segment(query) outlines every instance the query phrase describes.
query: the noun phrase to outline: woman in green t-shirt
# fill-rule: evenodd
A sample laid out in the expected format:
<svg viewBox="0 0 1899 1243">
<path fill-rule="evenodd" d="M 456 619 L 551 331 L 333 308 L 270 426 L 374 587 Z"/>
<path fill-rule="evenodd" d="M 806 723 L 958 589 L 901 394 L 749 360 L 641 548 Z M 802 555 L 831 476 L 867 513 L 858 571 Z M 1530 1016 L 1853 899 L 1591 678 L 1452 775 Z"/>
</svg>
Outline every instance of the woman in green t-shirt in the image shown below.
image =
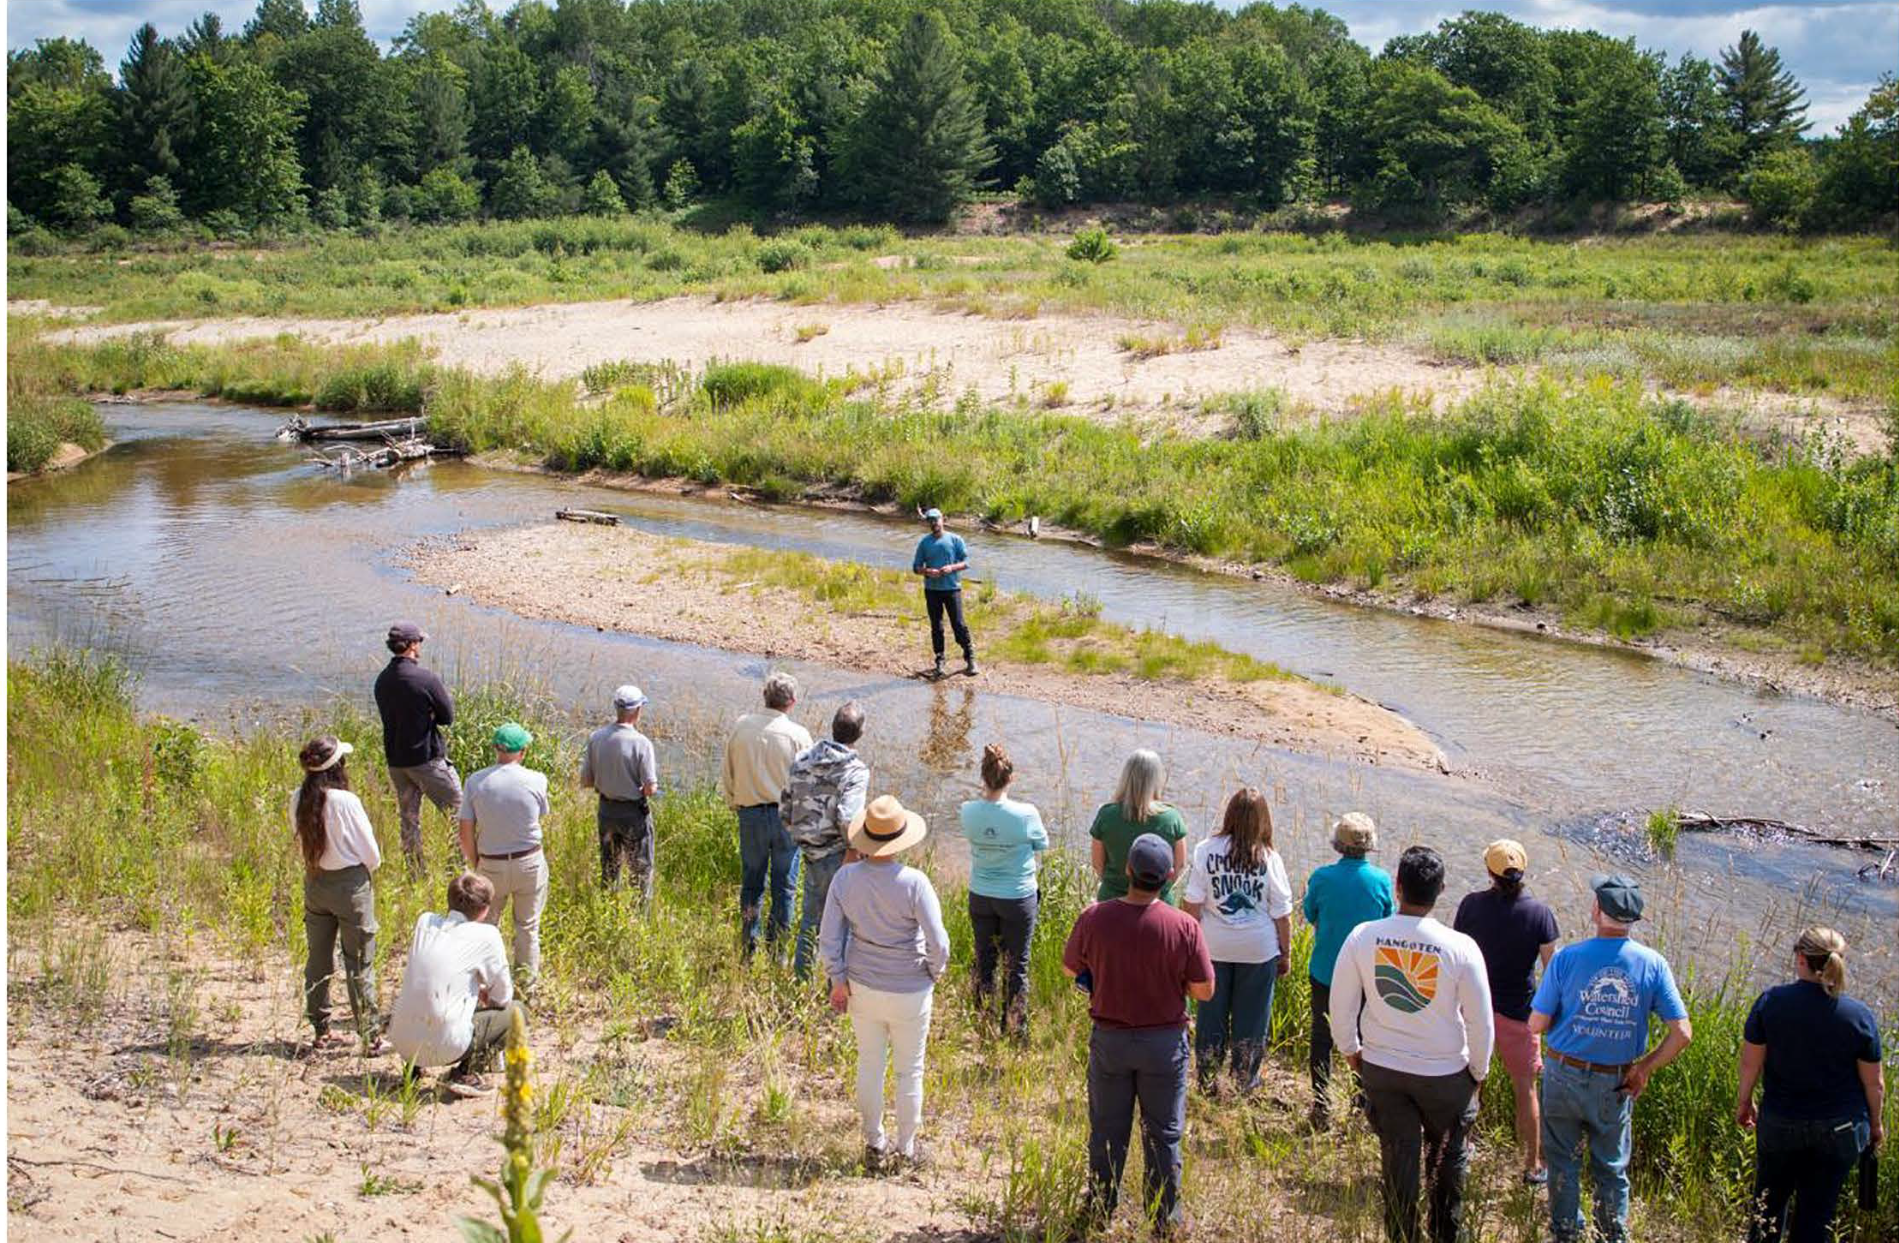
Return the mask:
<svg viewBox="0 0 1899 1243">
<path fill-rule="evenodd" d="M 1178 811 L 1160 801 L 1166 773 L 1159 755 L 1143 748 L 1132 753 L 1124 766 L 1113 801 L 1099 807 L 1090 831 L 1092 864 L 1099 879 L 1097 901 L 1113 900 L 1127 894 L 1126 857 L 1133 840 L 1144 833 L 1154 833 L 1171 843 L 1174 854 L 1174 872 L 1160 892 L 1160 901 L 1174 902 L 1173 879 L 1179 876 L 1186 863 L 1186 827 Z"/>
</svg>

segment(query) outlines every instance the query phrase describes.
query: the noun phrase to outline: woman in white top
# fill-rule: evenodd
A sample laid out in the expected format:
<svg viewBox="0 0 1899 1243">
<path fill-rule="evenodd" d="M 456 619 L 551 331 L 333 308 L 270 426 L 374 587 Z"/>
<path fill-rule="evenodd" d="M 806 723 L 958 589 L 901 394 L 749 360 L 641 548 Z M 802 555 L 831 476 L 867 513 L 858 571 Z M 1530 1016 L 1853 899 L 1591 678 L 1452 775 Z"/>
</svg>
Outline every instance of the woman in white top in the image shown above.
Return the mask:
<svg viewBox="0 0 1899 1243">
<path fill-rule="evenodd" d="M 1195 1050 L 1201 1087 L 1210 1091 L 1227 1056 L 1244 1093 L 1258 1088 L 1276 979 L 1288 972 L 1292 897 L 1284 862 L 1274 848 L 1269 804 L 1263 792 L 1247 786 L 1230 797 L 1219 832 L 1194 847 L 1182 910 L 1199 919 L 1215 972 L 1215 996 L 1197 1007 Z"/>
<path fill-rule="evenodd" d="M 315 1046 L 322 1047 L 341 1040 L 330 1032 L 330 983 L 335 971 L 335 951 L 340 939 L 349 998 L 356 1028 L 367 1054 L 376 1055 L 389 1047 L 380 1034 L 375 980 L 372 967 L 377 924 L 371 875 L 382 862 L 379 846 L 360 799 L 349 788 L 346 759 L 354 747 L 330 735 L 307 742 L 299 756 L 305 776 L 291 808 L 293 828 L 305 866 L 304 917 L 308 946 L 305 974 L 305 1012 L 315 1031 Z"/>
</svg>

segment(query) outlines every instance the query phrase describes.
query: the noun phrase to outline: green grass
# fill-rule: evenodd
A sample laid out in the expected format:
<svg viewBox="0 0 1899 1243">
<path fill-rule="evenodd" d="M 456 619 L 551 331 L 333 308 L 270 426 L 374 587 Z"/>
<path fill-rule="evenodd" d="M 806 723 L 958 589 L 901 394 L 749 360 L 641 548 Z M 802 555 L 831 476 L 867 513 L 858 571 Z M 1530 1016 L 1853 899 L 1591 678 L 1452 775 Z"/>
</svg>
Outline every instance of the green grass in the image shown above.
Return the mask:
<svg viewBox="0 0 1899 1243">
<path fill-rule="evenodd" d="M 711 790 L 684 782 L 658 804 L 660 888 L 652 911 L 596 884 L 592 809 L 576 789 L 571 744 L 543 740 L 529 762 L 550 772 L 553 806 L 546 833 L 552 876 L 544 931 L 545 979 L 535 1002 L 535 1159 L 558 1173 L 546 1217 L 559 1224 L 567 1188 L 598 1180 L 629 1142 L 785 1170 L 823 1197 L 828 1179 L 856 1177 L 856 1131 L 840 1118 L 853 1058 L 848 1029 L 779 966 L 743 967 L 732 950 L 739 873 L 733 817 Z M 190 945 L 189 961 L 267 964 L 290 985 L 302 955 L 301 870 L 281 819 L 301 735 L 328 728 L 376 755 L 376 728 L 343 701 L 292 727 L 264 727 L 223 739 L 135 711 L 124 667 L 84 653 L 57 651 L 9 664 L 11 1015 L 15 1029 L 68 1030 L 100 1012 L 114 989 L 136 999 L 144 979 L 164 981 L 152 1019 L 188 1063 L 200 1017 L 172 947 Z M 926 1132 L 956 1168 L 954 1205 L 979 1228 L 1013 1240 L 1059 1235 L 1074 1218 L 1084 1172 L 1086 1005 L 1059 973 L 1059 950 L 1093 883 L 1066 855 L 1049 859 L 1031 960 L 1031 1041 L 1020 1047 L 995 1039 L 996 1015 L 972 1011 L 965 974 L 972 950 L 964 895 L 928 847 L 916 862 L 937 874 L 953 950 L 934 1008 L 927 1087 Z M 1295 933 L 1290 977 L 1274 996 L 1269 1092 L 1244 1106 L 1191 1100 L 1186 1195 L 1198 1239 L 1248 1238 L 1266 1213 L 1278 1238 L 1377 1240 L 1376 1145 L 1356 1126 L 1315 1139 L 1301 1134 L 1309 930 Z M 1751 1138 L 1731 1123 L 1735 1047 L 1751 992 L 1678 961 L 1697 1037 L 1684 1056 L 1657 1076 L 1635 1111 L 1638 1237 L 1712 1242 L 1736 1237 L 1751 1176 Z M 1535 1237 L 1541 1202 L 1516 1183 L 1506 1081 L 1494 1074 L 1486 1088 L 1468 1207 L 1484 1238 Z M 370 1075 L 361 1096 L 334 1083 L 294 1086 L 280 1125 L 350 1137 L 378 1127 L 428 1129 L 427 1099 L 408 1099 Z M 378 876 L 379 966 L 421 909 L 438 908 L 449 843 L 432 816 L 422 880 L 390 867 Z M 454 729 L 455 754 L 466 763 L 494 715 L 521 716 L 542 740 L 579 736 L 552 704 L 507 686 L 462 689 L 470 720 Z M 394 802 L 371 764 L 352 774 L 374 824 L 391 833 Z M 779 1223 L 734 1223 L 732 1237 L 829 1237 L 792 1216 Z M 420 1190 L 365 1170 L 357 1190 L 366 1197 Z M 664 1058 L 638 1050 L 638 1032 L 663 1021 Z M 242 1145 L 267 1151 L 272 1121 L 247 1122 Z M 117 937 L 116 963 L 100 927 L 142 929 L 150 941 Z M 1899 1073 L 1888 1067 L 1889 1129 L 1899 1121 Z M 1899 1193 L 1899 1163 L 1881 1163 L 1887 1204 Z M 383 997 L 393 997 L 394 973 L 383 969 Z M 1139 1237 L 1125 1219 L 1112 1238 Z"/>
<path fill-rule="evenodd" d="M 593 468 L 756 488 L 772 499 L 793 499 L 812 489 L 1017 523 L 1032 514 L 1119 546 L 1147 542 L 1180 552 L 1280 566 L 1304 581 L 1351 583 L 1385 592 L 1545 607 L 1623 639 L 1708 621 L 1811 659 L 1842 655 L 1887 666 L 1899 661 L 1899 464 L 1892 456 L 1851 458 L 1821 440 L 1764 448 L 1721 418 L 1614 381 L 1498 380 L 1446 415 L 1421 411 L 1392 395 L 1347 421 L 1278 430 L 1270 393 L 1236 398 L 1237 436 L 1208 440 L 1026 408 L 882 406 L 784 367 L 732 363 L 710 368 L 696 389 L 672 379 L 664 404 L 648 384 L 630 383 L 587 405 L 571 383 L 543 381 L 521 369 L 490 379 L 436 367 L 410 345 L 326 353 L 288 339 L 246 347 L 176 347 L 151 338 L 55 348 L 27 331 L 9 346 L 10 373 L 48 394 L 171 387 L 262 402 L 371 391 L 418 397 L 434 438 L 478 451 L 507 450 L 568 470 Z"/>
<path fill-rule="evenodd" d="M 1640 374 L 1681 387 L 1727 385 L 1882 401 L 1899 375 L 1899 266 L 1891 239 L 1699 235 L 1550 241 L 1494 234 L 1363 239 L 1336 232 L 1153 236 L 1100 265 L 1067 259 L 1065 239 L 1051 236 L 901 238 L 890 229 L 806 227 L 763 240 L 742 224 L 717 235 L 686 230 L 656 216 L 617 220 L 586 218 L 390 229 L 375 237 L 326 235 L 243 249 L 132 250 L 126 253 L 9 254 L 10 296 L 100 308 L 105 321 L 246 315 L 359 316 L 613 298 L 652 300 L 688 292 L 723 298 L 767 297 L 795 305 L 928 299 L 955 308 L 1017 318 L 1047 311 L 1107 312 L 1186 325 L 1217 323 L 1277 329 L 1295 336 L 1406 340 L 1451 361 L 1510 364 L 1542 361 L 1586 373 Z M 1161 352 L 1195 346 L 1190 329 L 1143 344 Z M 913 262 L 881 268 L 871 261 L 886 251 Z"/>
</svg>

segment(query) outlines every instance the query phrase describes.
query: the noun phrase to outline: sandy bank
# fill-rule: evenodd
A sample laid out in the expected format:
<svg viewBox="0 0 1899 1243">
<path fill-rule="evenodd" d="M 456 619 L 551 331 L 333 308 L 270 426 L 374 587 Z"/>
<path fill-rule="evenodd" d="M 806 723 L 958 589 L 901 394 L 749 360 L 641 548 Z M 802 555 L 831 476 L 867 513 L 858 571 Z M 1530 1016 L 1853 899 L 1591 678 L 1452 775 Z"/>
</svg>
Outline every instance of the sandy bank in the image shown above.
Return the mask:
<svg viewBox="0 0 1899 1243">
<path fill-rule="evenodd" d="M 419 580 L 524 616 L 601 627 L 724 649 L 813 662 L 888 676 L 917 676 L 929 666 L 928 631 L 920 601 L 862 609 L 817 603 L 804 591 L 746 581 L 744 551 L 715 544 L 663 539 L 630 529 L 554 523 L 421 544 L 408 561 Z M 1065 662 L 1031 663 L 996 654 L 998 632 L 1019 622 L 1033 608 L 1025 599 L 1003 596 L 973 626 L 984 669 L 977 687 L 1111 714 L 1133 716 L 1359 762 L 1442 770 L 1443 758 L 1429 738 L 1409 721 L 1374 703 L 1294 678 L 1141 678 L 1127 672 L 1073 673 Z"/>
</svg>

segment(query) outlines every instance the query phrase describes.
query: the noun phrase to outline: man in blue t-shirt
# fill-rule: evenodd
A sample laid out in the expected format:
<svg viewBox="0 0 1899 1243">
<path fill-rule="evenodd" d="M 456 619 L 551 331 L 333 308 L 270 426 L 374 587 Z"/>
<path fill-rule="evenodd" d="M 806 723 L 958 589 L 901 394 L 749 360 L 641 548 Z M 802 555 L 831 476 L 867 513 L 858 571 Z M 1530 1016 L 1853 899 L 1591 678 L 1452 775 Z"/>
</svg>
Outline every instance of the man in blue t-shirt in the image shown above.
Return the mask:
<svg viewBox="0 0 1899 1243">
<path fill-rule="evenodd" d="M 1653 1073 L 1677 1057 L 1693 1038 L 1688 1013 L 1665 958 L 1629 938 L 1630 927 L 1642 917 L 1644 905 L 1639 885 L 1622 875 L 1599 875 L 1592 880 L 1595 937 L 1558 951 L 1547 968 L 1531 1004 L 1530 1031 L 1547 1035 L 1548 1058 L 1542 1083 L 1543 1148 L 1548 1165 L 1552 1233 L 1559 1243 L 1573 1243 L 1583 1237 L 1579 1145 L 1587 1141 L 1594 1183 L 1596 1235 L 1606 1243 L 1627 1241 L 1632 1109 Z M 1664 1039 L 1655 1049 L 1648 1050 L 1650 1014 L 1665 1024 Z"/>
<path fill-rule="evenodd" d="M 968 568 L 967 548 L 961 537 L 946 532 L 943 513 L 932 507 L 923 513 L 931 532 L 918 542 L 913 562 L 913 572 L 924 576 L 924 591 L 935 661 L 934 676 L 943 678 L 945 650 L 944 617 L 947 613 L 953 633 L 965 659 L 965 675 L 974 677 L 978 671 L 970 635 L 963 616 L 960 574 Z"/>
</svg>

